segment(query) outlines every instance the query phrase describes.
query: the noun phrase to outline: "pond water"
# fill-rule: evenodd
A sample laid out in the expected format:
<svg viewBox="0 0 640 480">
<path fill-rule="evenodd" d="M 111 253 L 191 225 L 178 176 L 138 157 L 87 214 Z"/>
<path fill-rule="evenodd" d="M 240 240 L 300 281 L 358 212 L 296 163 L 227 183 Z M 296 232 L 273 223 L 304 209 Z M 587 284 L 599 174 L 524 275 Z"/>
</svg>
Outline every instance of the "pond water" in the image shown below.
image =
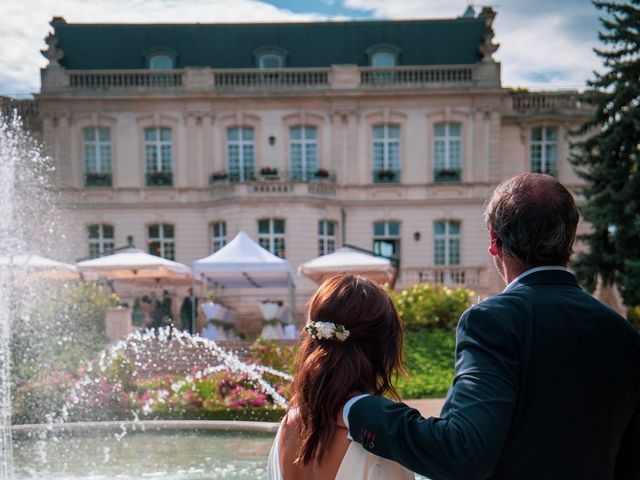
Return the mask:
<svg viewBox="0 0 640 480">
<path fill-rule="evenodd" d="M 266 479 L 267 458 L 275 434 L 258 432 L 182 431 L 150 431 L 146 430 L 105 433 L 83 432 L 46 434 L 34 432 L 30 433 L 14 433 L 13 446 L 14 474 L 13 479 L 84 480 L 116 479 L 121 480 L 160 479 L 182 480 L 239 479 Z"/>
</svg>

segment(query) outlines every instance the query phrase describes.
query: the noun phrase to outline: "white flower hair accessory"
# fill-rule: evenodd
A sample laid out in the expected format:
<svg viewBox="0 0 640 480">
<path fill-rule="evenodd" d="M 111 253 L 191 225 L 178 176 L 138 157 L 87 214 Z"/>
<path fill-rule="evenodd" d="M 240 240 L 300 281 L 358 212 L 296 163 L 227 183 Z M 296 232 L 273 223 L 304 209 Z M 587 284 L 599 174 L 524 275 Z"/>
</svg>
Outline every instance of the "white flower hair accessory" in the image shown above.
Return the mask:
<svg viewBox="0 0 640 480">
<path fill-rule="evenodd" d="M 319 340 L 328 339 L 326 340 L 336 339 L 340 341 L 344 341 L 349 337 L 350 333 L 343 325 L 330 322 L 323 322 L 321 321 L 315 322 L 308 320 L 305 326 L 305 329 L 312 338 Z"/>
</svg>

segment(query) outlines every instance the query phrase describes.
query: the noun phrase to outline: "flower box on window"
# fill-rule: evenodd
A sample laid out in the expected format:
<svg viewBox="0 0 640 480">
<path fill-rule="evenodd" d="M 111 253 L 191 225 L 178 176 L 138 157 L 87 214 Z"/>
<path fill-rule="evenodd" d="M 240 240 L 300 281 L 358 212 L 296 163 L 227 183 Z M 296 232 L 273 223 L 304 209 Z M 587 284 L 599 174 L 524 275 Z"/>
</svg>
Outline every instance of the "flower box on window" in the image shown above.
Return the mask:
<svg viewBox="0 0 640 480">
<path fill-rule="evenodd" d="M 267 179 L 276 179 L 278 176 L 278 169 L 274 167 L 262 167 L 260 170 L 261 177 L 262 176 Z"/>
<path fill-rule="evenodd" d="M 112 186 L 112 177 L 111 173 L 101 172 L 87 172 L 85 175 L 85 186 Z"/>
<path fill-rule="evenodd" d="M 396 175 L 395 171 L 391 170 L 386 170 L 382 169 L 384 170 L 378 170 L 377 173 L 377 177 L 379 181 L 384 182 L 390 182 L 394 180 L 396 176 Z"/>
<path fill-rule="evenodd" d="M 215 172 L 211 174 L 209 179 L 210 183 L 213 183 L 218 181 L 222 181 L 227 180 L 228 176 L 227 172 L 223 171 L 218 171 L 220 172 Z"/>
<path fill-rule="evenodd" d="M 448 169 L 445 168 L 441 169 L 436 169 L 434 173 L 435 173 L 434 178 L 435 181 L 446 182 L 455 182 L 460 181 L 461 174 L 460 169 L 456 168 L 450 168 Z"/>
<path fill-rule="evenodd" d="M 147 186 L 172 186 L 172 176 L 173 178 L 172 172 L 168 172 L 163 170 L 164 171 L 156 171 L 147 173 Z"/>
<path fill-rule="evenodd" d="M 317 170 L 316 169 L 315 176 L 318 178 L 327 178 L 329 177 L 329 173 L 328 170 L 321 168 Z"/>
</svg>

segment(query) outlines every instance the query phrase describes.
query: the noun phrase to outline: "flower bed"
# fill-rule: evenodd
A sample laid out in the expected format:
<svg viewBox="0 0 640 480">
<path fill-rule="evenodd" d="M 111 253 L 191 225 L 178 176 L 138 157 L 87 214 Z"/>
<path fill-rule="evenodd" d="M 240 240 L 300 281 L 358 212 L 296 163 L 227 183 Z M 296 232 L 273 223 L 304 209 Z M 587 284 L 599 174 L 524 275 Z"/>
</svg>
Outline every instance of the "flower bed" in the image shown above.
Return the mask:
<svg viewBox="0 0 640 480">
<path fill-rule="evenodd" d="M 75 380 L 65 375 L 64 380 L 51 384 L 46 380 L 26 382 L 18 391 L 16 397 L 19 401 L 14 413 L 13 423 L 46 423 L 50 417 L 60 417 L 63 411 L 66 421 L 95 421 L 131 419 L 178 419 L 279 421 L 285 410 L 275 402 L 268 389 L 263 388 L 246 373 L 233 373 L 222 367 L 194 368 L 188 376 L 166 375 L 142 379 L 138 378 L 131 362 L 125 357 L 119 356 L 110 360 L 105 368 L 83 372 Z M 274 394 L 288 397 L 289 381 L 273 374 L 266 373 L 262 376 L 273 388 Z"/>
</svg>

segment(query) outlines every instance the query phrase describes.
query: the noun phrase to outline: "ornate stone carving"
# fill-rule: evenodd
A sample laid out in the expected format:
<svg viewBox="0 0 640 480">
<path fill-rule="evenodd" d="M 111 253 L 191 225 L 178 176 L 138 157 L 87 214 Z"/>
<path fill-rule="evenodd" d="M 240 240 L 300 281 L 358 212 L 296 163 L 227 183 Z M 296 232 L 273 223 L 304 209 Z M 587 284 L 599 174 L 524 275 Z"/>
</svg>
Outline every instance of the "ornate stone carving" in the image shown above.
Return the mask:
<svg viewBox="0 0 640 480">
<path fill-rule="evenodd" d="M 41 50 L 42 55 L 49 60 L 49 66 L 60 66 L 59 61 L 64 57 L 64 53 L 58 46 L 58 39 L 55 33 L 55 26 L 60 23 L 67 23 L 60 17 L 54 17 L 50 23 L 50 25 L 54 28 L 54 32 L 50 34 L 44 39 L 48 46 L 47 50 Z"/>
<path fill-rule="evenodd" d="M 479 46 L 479 52 L 483 55 L 482 62 L 495 62 L 492 56 L 497 50 L 499 48 L 499 44 L 493 43 L 493 39 L 495 35 L 492 26 L 496 13 L 491 7 L 483 7 L 479 17 L 485 19 L 487 29 L 483 37 L 482 43 Z"/>
</svg>

